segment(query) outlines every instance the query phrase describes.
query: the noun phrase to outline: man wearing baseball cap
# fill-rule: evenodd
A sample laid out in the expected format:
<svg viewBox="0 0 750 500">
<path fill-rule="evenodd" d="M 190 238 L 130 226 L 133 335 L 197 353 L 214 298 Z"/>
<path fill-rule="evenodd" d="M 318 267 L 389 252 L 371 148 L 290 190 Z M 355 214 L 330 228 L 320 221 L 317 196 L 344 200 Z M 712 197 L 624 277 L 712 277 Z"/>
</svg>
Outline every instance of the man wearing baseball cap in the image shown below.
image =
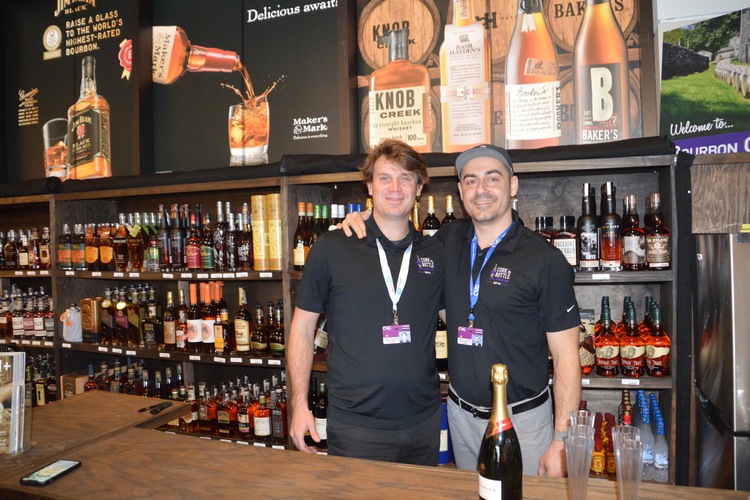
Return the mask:
<svg viewBox="0 0 750 500">
<path fill-rule="evenodd" d="M 450 378 L 448 416 L 455 461 L 459 469 L 476 469 L 480 445 L 490 416 L 492 402 L 491 365 L 501 363 L 508 365 L 507 401 L 512 422 L 520 441 L 524 473 L 561 477 L 566 473 L 563 438 L 566 434 L 570 412 L 578 409 L 580 402 L 580 364 L 578 356 L 578 331 L 580 319 L 573 287 L 574 277 L 572 269 L 560 251 L 525 226 L 512 206 L 512 199 L 519 191 L 511 157 L 505 149 L 486 144 L 471 148 L 459 155 L 456 161 L 459 192 L 469 219 L 460 219 L 443 226 L 435 236 L 445 245 L 445 296 Z M 343 227 L 348 234 L 350 229 L 360 237 L 364 234 L 362 220 L 348 215 Z M 554 418 L 548 386 L 548 355 L 551 351 L 554 362 L 553 392 L 555 403 Z"/>
<path fill-rule="evenodd" d="M 512 422 L 520 441 L 525 475 L 563 476 L 566 470 L 563 438 L 566 433 L 570 412 L 578 409 L 580 401 L 580 365 L 578 355 L 580 317 L 573 287 L 574 273 L 561 252 L 525 226 L 512 207 L 512 198 L 518 193 L 518 178 L 514 173 L 512 160 L 505 149 L 491 145 L 479 145 L 460 154 L 456 161 L 459 190 L 464 208 L 471 219 L 457 220 L 445 226 L 435 235 L 445 246 L 446 258 L 445 295 L 450 377 L 448 416 L 454 454 L 458 468 L 475 470 L 481 442 L 492 407 L 491 366 L 497 362 L 508 365 L 507 401 Z M 548 385 L 548 351 L 554 359 L 553 391 L 555 404 L 554 419 Z M 478 345 L 470 340 L 479 337 Z"/>
</svg>

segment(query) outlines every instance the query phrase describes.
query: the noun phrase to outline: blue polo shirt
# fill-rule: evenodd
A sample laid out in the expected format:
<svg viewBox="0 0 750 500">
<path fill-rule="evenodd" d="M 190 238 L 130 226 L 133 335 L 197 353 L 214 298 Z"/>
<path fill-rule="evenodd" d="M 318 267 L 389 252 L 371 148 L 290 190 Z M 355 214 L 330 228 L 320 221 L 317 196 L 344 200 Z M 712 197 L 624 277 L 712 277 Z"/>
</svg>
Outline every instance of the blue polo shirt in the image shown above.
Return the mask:
<svg viewBox="0 0 750 500">
<path fill-rule="evenodd" d="M 538 395 L 548 384 L 548 345 L 545 332 L 554 332 L 576 327 L 581 323 L 574 288 L 574 272 L 560 251 L 524 225 L 514 210 L 512 227 L 497 247 L 481 273 L 479 298 L 474 311 L 476 328 L 482 328 L 484 334 L 482 347 L 457 344 L 457 331 L 459 326 L 468 326 L 469 300 L 470 244 L 475 232 L 470 219 L 457 220 L 441 228 L 435 237 L 444 243 L 447 266 L 445 295 L 448 342 L 448 361 L 452 387 L 461 398 L 476 406 L 491 407 L 493 397 L 490 377 L 492 364 L 506 363 L 509 373 L 507 396 L 509 404 Z M 481 267 L 487 249 L 482 249 L 476 259 L 475 270 Z"/>
<path fill-rule="evenodd" d="M 441 402 L 434 344 L 438 310 L 442 307 L 445 260 L 443 246 L 437 239 L 420 235 L 410 224 L 410 232 L 404 240 L 393 242 L 386 240 L 372 216 L 366 223 L 367 238 L 346 237 L 341 230 L 325 233 L 313 246 L 306 262 L 296 305 L 305 310 L 326 315 L 329 338 L 326 381 L 329 394 L 329 418 L 364 427 L 384 429 L 404 429 L 417 424 L 436 412 Z M 393 323 L 392 306 L 379 261 L 376 238 L 380 239 L 385 252 L 394 282 L 398 279 L 402 258 L 409 244 L 413 242 L 407 281 L 398 304 L 399 324 L 411 326 L 411 343 L 384 344 L 382 327 Z"/>
</svg>

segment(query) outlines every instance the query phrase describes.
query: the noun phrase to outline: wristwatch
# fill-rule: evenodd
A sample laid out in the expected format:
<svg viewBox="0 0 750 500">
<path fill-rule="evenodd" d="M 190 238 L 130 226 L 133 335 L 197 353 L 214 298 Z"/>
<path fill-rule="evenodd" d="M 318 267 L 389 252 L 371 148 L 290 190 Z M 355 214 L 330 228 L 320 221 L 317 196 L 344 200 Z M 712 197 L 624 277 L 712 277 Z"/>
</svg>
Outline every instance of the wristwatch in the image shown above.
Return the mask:
<svg viewBox="0 0 750 500">
<path fill-rule="evenodd" d="M 568 432 L 566 431 L 561 432 L 559 431 L 554 431 L 553 441 L 562 441 L 568 436 Z"/>
</svg>

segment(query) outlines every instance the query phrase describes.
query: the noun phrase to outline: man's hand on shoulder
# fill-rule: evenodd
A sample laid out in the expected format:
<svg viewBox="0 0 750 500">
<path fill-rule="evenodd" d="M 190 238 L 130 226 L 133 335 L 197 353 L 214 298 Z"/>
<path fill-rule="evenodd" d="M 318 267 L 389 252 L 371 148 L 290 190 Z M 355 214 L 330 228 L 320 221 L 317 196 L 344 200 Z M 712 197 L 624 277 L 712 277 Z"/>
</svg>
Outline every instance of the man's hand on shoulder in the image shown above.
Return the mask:
<svg viewBox="0 0 750 500">
<path fill-rule="evenodd" d="M 354 233 L 360 239 L 364 238 L 366 234 L 365 222 L 373 213 L 369 210 L 361 212 L 352 212 L 346 215 L 345 219 L 341 223 L 337 224 L 337 227 L 343 230 L 347 237 L 351 237 Z"/>
</svg>

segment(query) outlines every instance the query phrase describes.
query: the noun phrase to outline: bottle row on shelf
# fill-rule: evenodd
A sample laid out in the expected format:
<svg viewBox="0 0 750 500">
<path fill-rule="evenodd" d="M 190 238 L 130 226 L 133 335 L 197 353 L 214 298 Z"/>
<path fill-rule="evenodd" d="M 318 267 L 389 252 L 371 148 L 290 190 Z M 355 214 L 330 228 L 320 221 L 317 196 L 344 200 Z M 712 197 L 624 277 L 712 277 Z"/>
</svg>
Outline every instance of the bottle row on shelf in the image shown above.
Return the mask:
<svg viewBox="0 0 750 500">
<path fill-rule="evenodd" d="M 81 299 L 80 306 L 83 340 L 106 346 L 119 346 L 171 352 L 182 352 L 220 356 L 247 356 L 283 358 L 285 353 L 283 301 L 268 301 L 265 307 L 257 303 L 254 317 L 247 308 L 246 290 L 242 286 L 238 290 L 238 306 L 230 320 L 229 306 L 223 296 L 221 281 L 189 283 L 189 303 L 185 302 L 184 289 L 178 289 L 176 303 L 173 291 L 167 291 L 165 309 L 157 298 L 155 289 L 148 285 L 135 285 L 112 289 L 105 289 L 103 297 Z"/>
<path fill-rule="evenodd" d="M 17 340 L 53 341 L 55 334 L 55 318 L 53 298 L 46 294 L 44 287 L 40 287 L 36 290 L 29 288 L 24 293 L 16 284 L 12 284 L 10 294 L 7 289 L 2 292 L 2 309 L 0 313 L 0 339 L 6 341 Z"/>
<path fill-rule="evenodd" d="M 616 477 L 616 464 L 612 433 L 616 425 L 634 426 L 638 429 L 640 441 L 644 443 L 644 456 L 642 472 L 642 480 L 654 480 L 658 482 L 669 482 L 669 458 L 668 445 L 666 440 L 664 419 L 655 393 L 646 394 L 644 390 L 637 390 L 636 395 L 636 408 L 632 406 L 630 400 L 631 396 L 629 390 L 623 390 L 617 417 L 610 413 L 596 413 L 594 423 L 594 446 L 590 469 L 590 474 L 595 477 Z M 581 409 L 586 409 L 587 401 L 581 401 Z"/>
<path fill-rule="evenodd" d="M 0 269 L 15 270 L 26 270 L 49 269 L 51 265 L 50 242 L 50 227 L 44 227 L 40 235 L 39 228 L 23 229 L 11 229 L 6 232 L 0 231 L 0 247 L 2 251 L 0 255 Z"/>
<path fill-rule="evenodd" d="M 84 386 L 84 391 L 99 390 L 189 403 L 191 408 L 190 415 L 168 423 L 163 429 L 226 439 L 235 439 L 273 445 L 285 446 L 288 435 L 285 371 L 275 373 L 259 382 L 254 382 L 246 375 L 209 387 L 204 381 L 196 384 L 184 380 L 181 364 L 177 364 L 174 378 L 170 365 L 161 370 L 149 370 L 143 361 L 122 366 L 119 360 L 115 360 L 113 368 L 109 368 L 106 361 L 102 361 L 98 372 L 94 372 L 94 365 L 88 365 L 88 379 Z"/>
<path fill-rule="evenodd" d="M 55 364 L 51 354 L 46 354 L 42 355 L 27 355 L 26 372 L 26 380 L 27 398 L 30 394 L 32 407 L 43 405 L 56 401 L 58 399 L 57 378 L 55 372 Z"/>
<path fill-rule="evenodd" d="M 623 303 L 623 316 L 620 322 L 613 321 L 608 296 L 602 296 L 601 317 L 594 323 L 594 310 L 581 310 L 582 323 L 580 330 L 579 356 L 583 375 L 588 375 L 593 372 L 602 377 L 613 377 L 619 374 L 627 378 L 639 378 L 645 375 L 662 378 L 670 375 L 671 340 L 662 324 L 662 315 L 660 307 L 650 296 L 645 297 L 646 311 L 641 321 L 637 322 L 635 306 L 630 296 L 625 297 Z"/>
</svg>

